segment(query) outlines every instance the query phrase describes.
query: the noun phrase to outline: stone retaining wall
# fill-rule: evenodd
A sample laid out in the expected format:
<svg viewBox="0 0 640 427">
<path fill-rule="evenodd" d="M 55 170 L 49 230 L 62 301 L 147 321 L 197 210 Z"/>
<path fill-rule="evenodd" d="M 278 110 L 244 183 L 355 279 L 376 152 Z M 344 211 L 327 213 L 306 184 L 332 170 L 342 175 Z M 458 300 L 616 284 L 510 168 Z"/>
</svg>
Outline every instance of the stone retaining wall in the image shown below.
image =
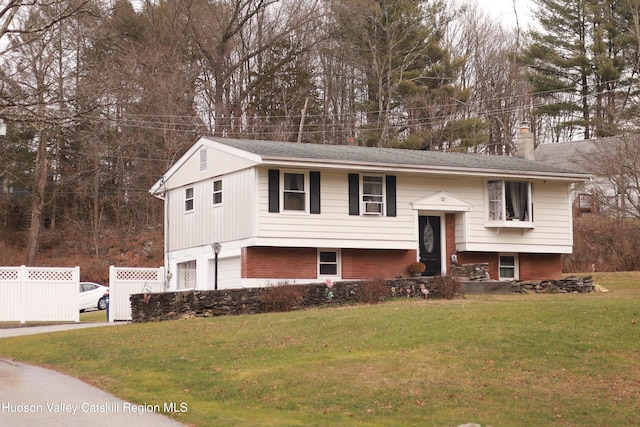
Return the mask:
<svg viewBox="0 0 640 427">
<path fill-rule="evenodd" d="M 226 315 L 252 314 L 265 312 L 259 297 L 266 288 L 251 288 L 247 289 L 188 291 L 141 294 L 131 295 L 132 322 L 143 322 L 169 320 L 197 317 L 210 317 Z M 346 305 L 358 303 L 358 290 L 363 282 L 345 281 L 334 283 L 331 289 L 331 298 L 328 294 L 329 288 L 324 284 L 295 285 L 303 289 L 302 303 L 296 309 L 311 307 Z M 594 290 L 593 282 L 590 276 L 583 278 L 575 277 L 552 281 L 513 282 L 513 292 L 546 292 L 551 293 L 590 292 Z M 425 298 L 420 287 L 424 285 L 430 292 L 429 298 L 439 298 L 429 277 L 390 280 L 383 283 L 390 288 L 386 298 Z"/>
<path fill-rule="evenodd" d="M 462 281 L 487 281 L 491 279 L 488 272 L 489 268 L 489 263 L 468 263 L 466 264 L 450 264 L 450 270 L 452 275 Z"/>
<path fill-rule="evenodd" d="M 570 276 L 565 278 L 557 280 L 516 281 L 514 281 L 514 285 L 519 288 L 519 292 L 552 293 L 585 293 L 594 291 L 594 284 L 592 276 L 580 277 Z"/>
</svg>

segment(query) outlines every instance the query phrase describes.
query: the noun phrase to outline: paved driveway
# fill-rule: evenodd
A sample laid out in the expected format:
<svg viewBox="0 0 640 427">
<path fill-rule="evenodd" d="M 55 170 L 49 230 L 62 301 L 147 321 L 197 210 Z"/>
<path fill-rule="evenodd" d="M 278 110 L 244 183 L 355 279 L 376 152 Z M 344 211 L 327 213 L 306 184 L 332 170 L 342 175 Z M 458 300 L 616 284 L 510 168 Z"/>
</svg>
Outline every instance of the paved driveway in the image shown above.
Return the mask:
<svg viewBox="0 0 640 427">
<path fill-rule="evenodd" d="M 159 405 L 134 405 L 87 384 L 75 378 L 50 370 L 0 358 L 0 425 L 16 427 L 37 426 L 41 427 L 60 426 L 110 427 L 115 426 L 156 427 L 175 427 L 184 425 L 165 417 L 166 413 L 175 410 L 188 411 L 188 406 L 179 402 L 164 402 Z M 106 324 L 73 324 L 53 326 L 0 329 L 0 338 L 19 335 L 89 327 L 106 326 Z"/>
</svg>

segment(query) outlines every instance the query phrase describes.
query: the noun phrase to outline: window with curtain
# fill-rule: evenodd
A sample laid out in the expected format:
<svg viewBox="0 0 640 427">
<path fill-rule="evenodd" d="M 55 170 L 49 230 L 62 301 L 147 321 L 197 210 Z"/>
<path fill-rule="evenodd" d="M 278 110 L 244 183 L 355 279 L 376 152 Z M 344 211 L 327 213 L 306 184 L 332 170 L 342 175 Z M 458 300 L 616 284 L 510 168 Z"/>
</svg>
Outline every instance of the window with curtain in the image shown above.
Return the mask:
<svg viewBox="0 0 640 427">
<path fill-rule="evenodd" d="M 531 183 L 527 181 L 492 180 L 487 182 L 487 188 L 489 208 L 489 221 L 525 221 L 529 222 L 533 220 L 532 213 L 531 190 Z"/>
</svg>

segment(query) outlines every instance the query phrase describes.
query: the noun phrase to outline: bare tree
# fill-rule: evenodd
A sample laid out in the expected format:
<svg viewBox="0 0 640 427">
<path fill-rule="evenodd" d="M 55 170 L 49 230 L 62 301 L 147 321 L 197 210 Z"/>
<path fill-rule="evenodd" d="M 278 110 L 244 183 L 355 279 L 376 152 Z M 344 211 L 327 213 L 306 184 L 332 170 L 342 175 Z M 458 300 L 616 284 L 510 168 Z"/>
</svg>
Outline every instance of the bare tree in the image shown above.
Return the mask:
<svg viewBox="0 0 640 427">
<path fill-rule="evenodd" d="M 69 40 L 66 22 L 72 17 L 86 12 L 84 1 L 52 1 L 42 5 L 37 2 L 11 2 L 8 9 L 4 9 L 2 29 L 9 38 L 9 44 L 3 55 L 1 102 L 2 114 L 12 122 L 24 123 L 34 130 L 29 149 L 36 153 L 33 169 L 33 181 L 30 186 L 31 202 L 26 265 L 34 265 L 47 201 L 46 190 L 51 175 L 50 171 L 52 160 L 60 151 L 61 135 L 79 112 L 69 106 L 75 95 L 73 86 L 75 69 L 75 57 L 66 44 Z"/>
<path fill-rule="evenodd" d="M 509 154 L 515 152 L 515 136 L 520 124 L 523 120 L 531 122 L 529 87 L 524 68 L 515 60 L 524 41 L 519 31 L 507 29 L 497 21 L 493 20 L 476 6 L 468 6 L 458 15 L 456 20 L 448 27 L 447 40 L 451 50 L 457 55 L 466 58 L 461 85 L 470 92 L 466 111 L 469 118 L 477 118 L 475 132 L 485 136 L 484 141 L 478 138 L 476 150 L 497 154 Z"/>
<path fill-rule="evenodd" d="M 627 135 L 620 137 L 613 137 L 594 141 L 591 145 L 592 149 L 586 150 L 579 155 L 579 164 L 596 176 L 590 186 L 590 192 L 595 201 L 599 211 L 614 218 L 640 218 L 640 135 Z"/>
<path fill-rule="evenodd" d="M 210 100 L 209 108 L 210 124 L 215 135 L 226 135 L 238 128 L 233 121 L 239 121 L 247 102 L 246 97 L 255 84 L 254 78 L 259 67 L 260 56 L 279 43 L 288 41 L 291 34 L 311 23 L 317 22 L 320 9 L 317 1 L 288 1 L 283 4 L 275 0 L 232 0 L 220 1 L 194 0 L 188 4 L 187 8 L 190 35 L 203 65 L 202 87 L 206 99 Z M 309 47 L 303 45 L 293 45 L 281 66 Z"/>
</svg>

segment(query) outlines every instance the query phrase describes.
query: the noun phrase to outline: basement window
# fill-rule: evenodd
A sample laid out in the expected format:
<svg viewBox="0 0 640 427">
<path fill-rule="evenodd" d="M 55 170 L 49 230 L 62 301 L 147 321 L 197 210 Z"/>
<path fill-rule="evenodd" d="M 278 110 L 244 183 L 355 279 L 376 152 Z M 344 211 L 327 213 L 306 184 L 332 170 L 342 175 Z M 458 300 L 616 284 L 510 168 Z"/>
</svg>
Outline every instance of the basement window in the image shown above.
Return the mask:
<svg viewBox="0 0 640 427">
<path fill-rule="evenodd" d="M 340 270 L 340 250 L 323 250 L 318 250 L 318 277 L 338 277 Z"/>
<path fill-rule="evenodd" d="M 499 280 L 514 280 L 518 278 L 518 262 L 516 254 L 505 254 L 499 256 Z"/>
</svg>

